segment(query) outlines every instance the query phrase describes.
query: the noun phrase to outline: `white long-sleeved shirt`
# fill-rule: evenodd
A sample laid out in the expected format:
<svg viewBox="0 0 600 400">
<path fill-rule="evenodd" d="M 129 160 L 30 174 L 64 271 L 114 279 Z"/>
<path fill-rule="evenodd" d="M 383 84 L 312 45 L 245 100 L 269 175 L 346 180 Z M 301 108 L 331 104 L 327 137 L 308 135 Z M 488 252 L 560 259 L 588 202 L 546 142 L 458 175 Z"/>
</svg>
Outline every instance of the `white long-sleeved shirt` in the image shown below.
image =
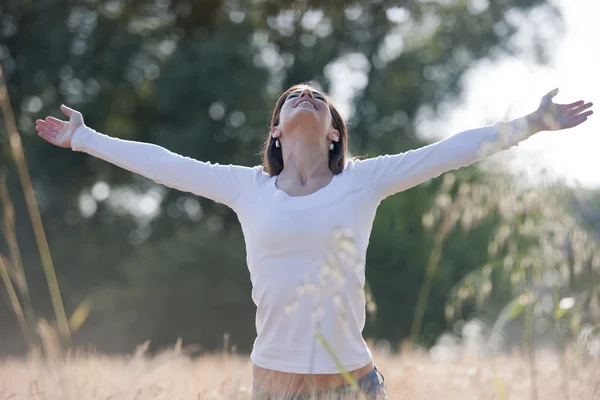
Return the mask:
<svg viewBox="0 0 600 400">
<path fill-rule="evenodd" d="M 276 177 L 269 176 L 261 166 L 249 167 L 202 162 L 176 154 L 156 145 L 117 139 L 99 133 L 84 125 L 77 129 L 72 139 L 72 150 L 84 152 L 151 179 L 168 187 L 195 194 L 227 205 L 237 213 L 244 234 L 248 266 L 253 287 L 251 296 L 257 307 L 256 322 L 257 335 L 251 356 L 252 362 L 263 368 L 292 373 L 339 373 L 338 368 L 325 347 L 315 339 L 317 331 L 330 344 L 344 369 L 350 371 L 368 364 L 373 357 L 362 336 L 365 320 L 365 258 L 371 230 L 377 207 L 384 198 L 410 188 L 445 172 L 466 166 L 496 152 L 516 145 L 530 135 L 523 118 L 462 132 L 439 142 L 412 151 L 362 160 L 351 160 L 340 174 L 336 175 L 327 186 L 309 195 L 293 197 L 276 187 Z"/>
</svg>

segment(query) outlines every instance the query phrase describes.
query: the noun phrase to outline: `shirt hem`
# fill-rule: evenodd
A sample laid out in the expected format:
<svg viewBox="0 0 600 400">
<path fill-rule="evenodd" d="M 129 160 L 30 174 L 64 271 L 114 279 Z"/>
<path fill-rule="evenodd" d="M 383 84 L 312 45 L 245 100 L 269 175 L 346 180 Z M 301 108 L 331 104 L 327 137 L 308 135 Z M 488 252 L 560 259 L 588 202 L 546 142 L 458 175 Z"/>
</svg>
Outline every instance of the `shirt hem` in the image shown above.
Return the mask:
<svg viewBox="0 0 600 400">
<path fill-rule="evenodd" d="M 259 367 L 285 373 L 309 374 L 337 374 L 342 372 L 335 364 L 319 365 L 314 365 L 310 367 L 304 364 L 299 365 L 274 361 L 268 361 L 254 354 L 250 356 L 252 362 Z M 368 352 L 359 357 L 354 363 L 342 364 L 342 368 L 346 371 L 353 371 L 361 368 L 373 361 L 372 354 Z"/>
</svg>

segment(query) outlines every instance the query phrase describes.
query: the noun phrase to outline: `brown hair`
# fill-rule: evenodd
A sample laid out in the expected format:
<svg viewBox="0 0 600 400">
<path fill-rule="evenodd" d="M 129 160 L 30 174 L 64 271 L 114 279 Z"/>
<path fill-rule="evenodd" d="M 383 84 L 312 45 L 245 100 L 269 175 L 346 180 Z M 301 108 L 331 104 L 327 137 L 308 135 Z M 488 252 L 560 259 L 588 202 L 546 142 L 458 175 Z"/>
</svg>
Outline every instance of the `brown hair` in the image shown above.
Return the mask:
<svg viewBox="0 0 600 400">
<path fill-rule="evenodd" d="M 279 175 L 283 169 L 284 165 L 281 147 L 275 147 L 275 139 L 271 135 L 272 129 L 279 124 L 280 112 L 289 94 L 293 92 L 307 88 L 318 92 L 322 94 L 326 100 L 332 116 L 332 125 L 340 134 L 338 142 L 333 142 L 333 150 L 329 151 L 329 168 L 336 175 L 342 172 L 345 166 L 348 146 L 348 138 L 346 126 L 340 114 L 328 96 L 315 89 L 311 84 L 299 84 L 291 87 L 282 94 L 277 101 L 273 112 L 270 127 L 269 134 L 263 145 L 262 153 L 263 155 L 263 166 L 267 173 L 271 176 Z"/>
</svg>

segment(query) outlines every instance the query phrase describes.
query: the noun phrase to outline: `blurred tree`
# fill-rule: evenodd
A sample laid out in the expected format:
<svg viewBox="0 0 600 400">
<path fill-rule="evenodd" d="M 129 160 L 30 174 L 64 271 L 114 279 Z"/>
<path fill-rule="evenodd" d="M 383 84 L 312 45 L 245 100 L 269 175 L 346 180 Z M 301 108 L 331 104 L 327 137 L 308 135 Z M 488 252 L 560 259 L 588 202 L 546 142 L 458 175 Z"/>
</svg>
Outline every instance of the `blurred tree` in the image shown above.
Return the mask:
<svg viewBox="0 0 600 400">
<path fill-rule="evenodd" d="M 115 137 L 155 143 L 181 154 L 206 161 L 250 165 L 260 164 L 259 150 L 268 128 L 269 114 L 279 93 L 291 84 L 314 79 L 337 99 L 349 122 L 352 154 L 361 155 L 399 152 L 425 144 L 415 135 L 417 112 L 424 106 L 433 107 L 460 94 L 460 79 L 475 60 L 516 51 L 513 39 L 521 13 L 545 9 L 557 24 L 558 16 L 552 5 L 541 0 L 466 1 L 446 2 L 328 1 L 142 0 L 137 2 L 85 0 L 72 2 L 7 0 L 0 7 L 0 60 L 3 65 L 67 307 L 71 309 L 88 295 L 94 300 L 94 312 L 75 338 L 76 343 L 93 343 L 103 350 L 128 351 L 149 337 L 157 345 L 171 344 L 178 337 L 212 348 L 221 345 L 222 334 L 229 330 L 241 350 L 249 350 L 254 337 L 254 317 L 242 235 L 235 214 L 224 206 L 163 187 L 87 155 L 52 147 L 36 136 L 34 120 L 49 114 L 58 116 L 61 102 L 80 110 L 89 126 Z M 397 341 L 406 336 L 431 242 L 430 234 L 422 229 L 421 218 L 438 183 L 433 181 L 384 201 L 378 213 L 369 250 L 367 274 L 379 307 L 377 318 L 370 321 L 366 334 Z M 486 257 L 477 247 L 479 233 L 470 233 L 469 255 L 459 243 L 448 246 L 443 275 L 436 282 L 424 336 L 429 342 L 444 328 L 443 302 L 448 289 Z M 38 254 L 30 231 L 2 126 L 0 130 L 0 159 L 9 176 L 9 186 L 17 207 L 18 231 L 37 309 L 48 311 Z M 0 308 L 0 319 L 13 318 L 7 308 Z M 19 351 L 18 346 L 0 350 Z"/>
</svg>

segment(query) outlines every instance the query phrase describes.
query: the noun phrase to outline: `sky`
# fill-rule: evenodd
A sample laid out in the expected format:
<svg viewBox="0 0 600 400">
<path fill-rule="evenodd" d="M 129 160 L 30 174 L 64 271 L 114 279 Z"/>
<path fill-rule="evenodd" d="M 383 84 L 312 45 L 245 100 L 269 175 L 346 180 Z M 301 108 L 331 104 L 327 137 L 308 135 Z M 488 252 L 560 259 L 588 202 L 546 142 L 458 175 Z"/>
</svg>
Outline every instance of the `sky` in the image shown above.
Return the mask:
<svg viewBox="0 0 600 400">
<path fill-rule="evenodd" d="M 560 90 L 554 101 L 558 103 L 568 103 L 578 100 L 593 101 L 595 113 L 582 125 L 568 130 L 540 133 L 528 139 L 517 147 L 493 157 L 493 161 L 498 161 L 508 169 L 530 179 L 534 184 L 549 180 L 560 180 L 571 185 L 600 189 L 600 47 L 597 41 L 600 36 L 600 0 L 557 0 L 553 3 L 558 5 L 563 14 L 564 29 L 543 25 L 544 19 L 539 15 L 532 15 L 522 22 L 523 26 L 522 32 L 517 36 L 515 45 L 526 48 L 530 42 L 531 24 L 542 24 L 542 34 L 553 37 L 549 63 L 545 65 L 535 64 L 530 57 L 522 56 L 493 61 L 485 60 L 475 64 L 464 80 L 463 94 L 460 100 L 447 105 L 447 112 L 436 116 L 432 122 L 422 125 L 421 134 L 429 140 L 442 138 L 464 130 L 488 124 L 493 121 L 521 117 L 537 109 L 541 97 L 556 86 Z"/>
</svg>

